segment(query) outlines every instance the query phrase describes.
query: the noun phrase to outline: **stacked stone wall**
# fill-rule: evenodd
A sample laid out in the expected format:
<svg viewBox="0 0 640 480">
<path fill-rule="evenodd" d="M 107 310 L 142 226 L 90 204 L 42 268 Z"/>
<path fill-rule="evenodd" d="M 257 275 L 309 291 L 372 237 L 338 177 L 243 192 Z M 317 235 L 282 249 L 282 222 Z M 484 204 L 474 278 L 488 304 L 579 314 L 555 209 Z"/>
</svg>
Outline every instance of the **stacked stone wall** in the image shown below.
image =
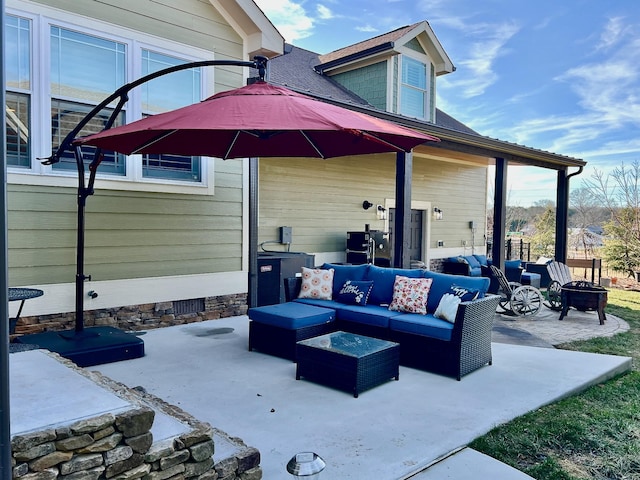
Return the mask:
<svg viewBox="0 0 640 480">
<path fill-rule="evenodd" d="M 182 410 L 149 394 L 139 387 L 131 389 L 96 372 L 88 372 L 51 353 L 81 375 L 87 376 L 119 396 L 132 402 L 132 408 L 121 412 L 109 413 L 27 433 L 13 436 L 11 440 L 13 478 L 23 480 L 95 480 L 99 479 L 130 480 L 138 479 L 147 480 L 187 479 L 208 480 L 260 480 L 262 475 L 259 450 L 244 445 L 239 439 L 232 439 L 238 448 L 236 452 L 227 458 L 215 459 L 214 430 L 219 436 L 225 433 L 213 429 L 208 423 L 198 421 Z M 189 426 L 189 431 L 155 443 L 151 431 L 156 411 L 161 411 Z"/>
<path fill-rule="evenodd" d="M 176 315 L 173 301 L 135 305 L 84 311 L 84 326 L 111 326 L 127 331 L 139 331 L 164 327 L 224 318 L 247 314 L 247 294 L 236 294 L 213 297 L 204 298 L 204 311 Z M 75 328 L 75 311 L 70 313 L 25 317 L 18 321 L 12 339 L 18 336 L 46 331 L 54 331 L 69 330 Z"/>
</svg>

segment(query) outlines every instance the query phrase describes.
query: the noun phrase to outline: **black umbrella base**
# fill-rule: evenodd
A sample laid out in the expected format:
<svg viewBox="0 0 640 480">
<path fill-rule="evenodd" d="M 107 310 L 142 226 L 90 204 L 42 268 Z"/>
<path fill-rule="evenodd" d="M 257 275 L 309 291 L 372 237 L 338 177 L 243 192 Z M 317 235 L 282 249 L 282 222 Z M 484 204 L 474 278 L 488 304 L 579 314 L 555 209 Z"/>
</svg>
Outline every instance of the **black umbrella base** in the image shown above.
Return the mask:
<svg viewBox="0 0 640 480">
<path fill-rule="evenodd" d="M 86 328 L 81 331 L 46 332 L 21 336 L 16 339 L 15 343 L 35 345 L 42 349 L 46 349 L 72 361 L 80 367 L 84 367 L 143 357 L 144 353 L 144 341 L 137 336 L 112 327 L 104 326 Z"/>
</svg>

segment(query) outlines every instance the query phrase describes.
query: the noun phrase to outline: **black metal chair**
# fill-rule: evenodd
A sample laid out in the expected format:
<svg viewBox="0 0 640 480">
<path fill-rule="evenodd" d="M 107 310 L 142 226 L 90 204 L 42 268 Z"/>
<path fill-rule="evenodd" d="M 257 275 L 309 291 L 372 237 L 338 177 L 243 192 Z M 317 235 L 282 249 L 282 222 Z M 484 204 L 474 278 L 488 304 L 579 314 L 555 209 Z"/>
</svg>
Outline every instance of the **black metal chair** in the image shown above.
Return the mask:
<svg viewBox="0 0 640 480">
<path fill-rule="evenodd" d="M 522 285 L 516 282 L 509 282 L 503 271 L 492 265 L 491 268 L 492 273 L 499 283 L 500 287 L 499 294 L 501 298 L 499 302 L 499 306 L 504 314 L 522 316 L 534 316 L 539 312 L 542 305 L 542 294 L 537 288 L 530 285 Z"/>
</svg>

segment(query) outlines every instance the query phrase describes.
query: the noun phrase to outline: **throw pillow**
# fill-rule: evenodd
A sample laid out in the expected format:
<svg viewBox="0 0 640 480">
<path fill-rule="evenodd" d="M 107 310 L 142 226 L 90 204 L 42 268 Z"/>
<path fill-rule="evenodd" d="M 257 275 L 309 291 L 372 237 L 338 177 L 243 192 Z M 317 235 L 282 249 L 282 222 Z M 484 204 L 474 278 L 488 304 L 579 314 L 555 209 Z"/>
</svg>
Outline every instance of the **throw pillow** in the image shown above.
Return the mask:
<svg viewBox="0 0 640 480">
<path fill-rule="evenodd" d="M 437 308 L 434 314 L 435 317 L 454 323 L 456 318 L 458 307 L 461 302 L 461 298 L 451 293 L 447 293 L 442 296 Z"/>
<path fill-rule="evenodd" d="M 309 298 L 327 300 L 332 300 L 332 291 L 334 271 L 333 269 L 313 269 L 302 267 L 302 281 L 299 298 Z"/>
<path fill-rule="evenodd" d="M 392 301 L 389 306 L 389 310 L 421 314 L 427 314 L 427 302 L 429 292 L 433 279 L 429 278 L 411 278 L 397 275 L 394 284 Z"/>
<path fill-rule="evenodd" d="M 335 300 L 341 303 L 364 306 L 366 305 L 373 286 L 373 281 L 362 281 L 346 280 L 345 282 L 338 292 L 336 296 Z"/>
<path fill-rule="evenodd" d="M 456 317 L 459 304 L 463 302 L 475 300 L 479 295 L 479 290 L 471 289 L 452 284 L 448 291 L 442 296 L 434 315 L 435 317 L 454 323 Z"/>
<path fill-rule="evenodd" d="M 448 292 L 447 293 L 455 295 L 461 299 L 461 302 L 471 301 L 477 299 L 479 295 L 479 290 L 473 289 L 468 288 L 452 284 Z"/>
</svg>

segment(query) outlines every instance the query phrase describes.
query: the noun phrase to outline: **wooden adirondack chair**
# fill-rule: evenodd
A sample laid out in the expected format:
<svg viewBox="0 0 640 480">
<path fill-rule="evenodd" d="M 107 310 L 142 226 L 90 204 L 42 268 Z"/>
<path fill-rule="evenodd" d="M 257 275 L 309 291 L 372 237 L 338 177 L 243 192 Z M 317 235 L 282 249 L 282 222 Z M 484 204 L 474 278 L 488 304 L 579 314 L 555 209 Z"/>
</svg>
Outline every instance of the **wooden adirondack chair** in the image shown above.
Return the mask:
<svg viewBox="0 0 640 480">
<path fill-rule="evenodd" d="M 548 264 L 547 268 L 551 281 L 548 287 L 547 294 L 548 292 L 548 305 L 551 309 L 559 311 L 562 310 L 561 292 L 562 286 L 563 286 L 573 281 L 572 278 L 570 268 L 564 263 L 553 261 Z"/>
</svg>

